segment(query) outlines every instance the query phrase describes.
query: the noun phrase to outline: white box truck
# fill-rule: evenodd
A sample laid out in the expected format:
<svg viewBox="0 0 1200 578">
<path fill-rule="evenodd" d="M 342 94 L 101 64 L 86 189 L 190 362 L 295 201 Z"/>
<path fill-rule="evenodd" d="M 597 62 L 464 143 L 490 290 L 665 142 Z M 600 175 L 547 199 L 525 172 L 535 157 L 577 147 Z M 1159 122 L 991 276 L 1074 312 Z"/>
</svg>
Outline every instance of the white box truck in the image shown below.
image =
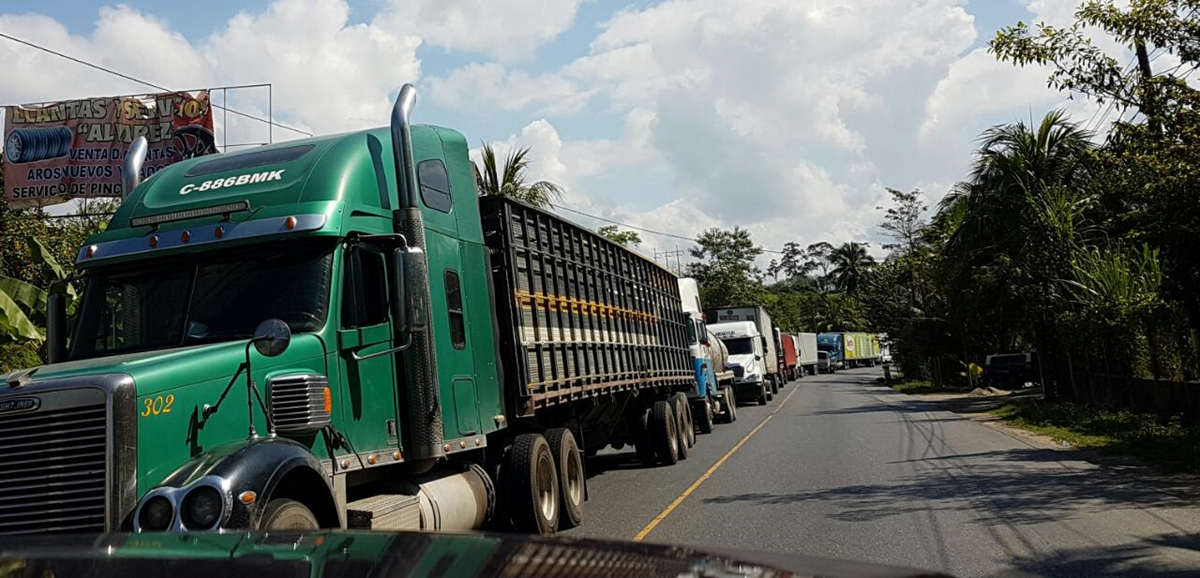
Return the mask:
<svg viewBox="0 0 1200 578">
<path fill-rule="evenodd" d="M 799 333 L 797 336 L 797 342 L 800 348 L 799 359 L 798 364 L 803 372 L 814 375 L 818 372 L 818 360 L 817 335 L 814 333 Z"/>
<path fill-rule="evenodd" d="M 727 346 L 729 354 L 729 366 L 734 370 L 734 392 L 736 401 L 764 405 L 772 398 L 766 371 L 769 366 L 766 357 L 766 343 L 769 342 L 754 323 L 749 321 L 734 321 L 709 325 L 710 330 Z"/>
<path fill-rule="evenodd" d="M 751 397 L 748 386 L 743 386 L 743 393 L 738 393 L 738 400 L 746 399 L 763 403 L 770 400 L 774 392 L 778 390 L 780 384 L 778 344 L 774 326 L 768 313 L 760 306 L 742 306 L 738 307 L 724 307 L 706 310 L 705 315 L 707 319 L 720 325 L 743 322 L 752 324 L 759 342 L 757 346 L 761 352 L 761 359 L 756 361 L 762 368 L 762 381 L 766 392 L 761 401 L 757 395 Z M 725 338 L 721 337 L 730 351 L 731 364 L 737 364 L 734 346 Z M 745 336 L 746 331 L 739 329 L 740 338 Z M 735 393 L 739 389 L 735 378 Z M 747 355 L 748 351 L 740 354 Z"/>
</svg>

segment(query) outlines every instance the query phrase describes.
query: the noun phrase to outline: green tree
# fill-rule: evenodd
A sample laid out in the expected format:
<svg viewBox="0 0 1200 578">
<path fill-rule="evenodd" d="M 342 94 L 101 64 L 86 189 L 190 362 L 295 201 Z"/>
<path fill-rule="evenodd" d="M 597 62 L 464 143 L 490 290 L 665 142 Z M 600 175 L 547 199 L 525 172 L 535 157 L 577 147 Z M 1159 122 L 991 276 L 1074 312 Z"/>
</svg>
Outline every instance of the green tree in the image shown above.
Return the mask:
<svg viewBox="0 0 1200 578">
<path fill-rule="evenodd" d="M 829 273 L 838 289 L 846 292 L 853 296 L 858 292 L 860 285 L 868 270 L 876 264 L 875 259 L 867 253 L 867 243 L 848 242 L 834 248 L 829 257 L 832 268 Z"/>
<path fill-rule="evenodd" d="M 736 226 L 733 230 L 711 229 L 705 231 L 697 238 L 697 246 L 689 250 L 690 256 L 697 261 L 689 264 L 687 270 L 688 276 L 696 278 L 701 290 L 701 300 L 708 306 L 716 307 L 730 305 L 753 304 L 761 303 L 763 298 L 762 273 L 754 264 L 756 258 L 762 254 L 762 248 L 754 244 L 749 231 Z"/>
<path fill-rule="evenodd" d="M 831 258 L 834 248 L 830 243 L 822 241 L 808 245 L 799 257 L 800 261 L 800 272 L 805 275 L 814 275 L 819 269 L 820 273 L 815 275 L 818 290 L 823 292 L 828 290 L 829 273 L 832 266 Z"/>
<path fill-rule="evenodd" d="M 548 208 L 563 196 L 563 189 L 557 184 L 547 181 L 528 182 L 526 174 L 530 161 L 528 157 L 529 147 L 511 149 L 501 168 L 492 145 L 484 143 L 481 149 L 482 165 L 472 162 L 479 195 L 484 196 L 506 196 L 540 208 Z"/>
<path fill-rule="evenodd" d="M 1130 2 L 1107 0 L 1088 0 L 1078 8 L 1072 26 L 1055 27 L 1040 23 L 1032 26 L 1022 23 L 1000 30 L 989 47 L 1001 59 L 1021 66 L 1036 64 L 1051 67 L 1050 86 L 1097 100 L 1107 115 L 1115 110 L 1131 120 L 1116 123 L 1105 147 L 1098 153 L 1098 202 L 1118 217 L 1108 224 L 1111 235 L 1147 242 L 1161 249 L 1165 294 L 1184 304 L 1193 333 L 1192 342 L 1200 348 L 1200 271 L 1200 251 L 1196 251 L 1194 239 L 1200 236 L 1200 213 L 1182 208 L 1200 206 L 1200 93 L 1188 84 L 1188 79 L 1200 64 L 1196 0 L 1137 0 Z M 1125 54 L 1107 53 L 1089 38 L 1098 31 L 1108 36 L 1116 45 L 1135 54 L 1124 66 Z M 1179 64 L 1155 70 L 1156 55 L 1170 53 Z"/>
<path fill-rule="evenodd" d="M 886 209 L 884 220 L 879 227 L 884 230 L 885 234 L 893 239 L 894 243 L 884 244 L 883 248 L 892 252 L 897 255 L 902 255 L 916 252 L 921 244 L 923 231 L 925 227 L 924 214 L 928 208 L 923 201 L 923 193 L 918 189 L 909 192 L 905 192 L 895 189 L 887 188 L 893 204 Z"/>
<path fill-rule="evenodd" d="M 634 231 L 622 231 L 615 225 L 607 225 L 599 228 L 597 232 L 599 235 L 624 247 L 635 246 L 641 244 L 642 240 L 639 234 Z"/>
</svg>

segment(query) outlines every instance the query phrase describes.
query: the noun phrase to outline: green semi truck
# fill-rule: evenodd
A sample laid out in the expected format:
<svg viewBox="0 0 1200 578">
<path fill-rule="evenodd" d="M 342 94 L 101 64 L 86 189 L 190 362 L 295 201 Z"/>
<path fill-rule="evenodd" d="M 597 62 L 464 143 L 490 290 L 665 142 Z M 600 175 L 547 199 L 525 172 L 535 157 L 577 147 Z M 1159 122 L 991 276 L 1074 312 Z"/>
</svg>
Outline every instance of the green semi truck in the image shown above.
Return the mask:
<svg viewBox="0 0 1200 578">
<path fill-rule="evenodd" d="M 77 257 L 83 289 L 74 305 L 60 286 L 49 297 L 48 365 L 0 377 L 0 534 L 72 531 L 193 531 L 223 529 L 338 528 L 457 530 L 490 527 L 546 534 L 581 523 L 586 484 L 583 455 L 608 445 L 635 445 L 643 461 L 670 464 L 686 456 L 692 424 L 685 393 L 695 386 L 676 278 L 664 268 L 552 214 L 502 198 L 478 198 L 466 138 L 449 128 L 409 124 L 416 91 L 406 84 L 395 103 L 390 127 L 298 141 L 179 162 L 141 181 L 144 143 L 136 144 L 124 161 L 124 199 L 105 231 L 90 238 Z"/>
</svg>

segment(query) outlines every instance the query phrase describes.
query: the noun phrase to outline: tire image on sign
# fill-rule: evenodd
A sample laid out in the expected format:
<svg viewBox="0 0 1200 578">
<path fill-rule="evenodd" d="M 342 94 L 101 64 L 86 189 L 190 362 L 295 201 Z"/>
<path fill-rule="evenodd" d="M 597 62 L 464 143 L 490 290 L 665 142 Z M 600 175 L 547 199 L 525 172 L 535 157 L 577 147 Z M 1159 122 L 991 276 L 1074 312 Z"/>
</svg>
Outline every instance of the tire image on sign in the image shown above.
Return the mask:
<svg viewBox="0 0 1200 578">
<path fill-rule="evenodd" d="M 73 133 L 69 127 L 58 127 L 20 128 L 11 131 L 5 140 L 5 155 L 10 163 L 16 164 L 41 161 L 65 156 L 70 152 L 73 141 Z"/>
</svg>

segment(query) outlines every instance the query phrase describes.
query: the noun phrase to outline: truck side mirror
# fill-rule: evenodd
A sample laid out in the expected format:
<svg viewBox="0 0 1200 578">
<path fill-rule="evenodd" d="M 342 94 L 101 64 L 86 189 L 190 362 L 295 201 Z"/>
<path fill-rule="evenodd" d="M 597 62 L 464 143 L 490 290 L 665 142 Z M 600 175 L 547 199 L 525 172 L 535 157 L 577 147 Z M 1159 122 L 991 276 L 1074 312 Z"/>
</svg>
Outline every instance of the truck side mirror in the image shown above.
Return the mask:
<svg viewBox="0 0 1200 578">
<path fill-rule="evenodd" d="M 65 360 L 67 351 L 67 332 L 68 334 L 66 307 L 66 298 L 60 293 L 52 291 L 47 297 L 47 339 L 48 359 L 50 363 L 57 363 Z"/>
<path fill-rule="evenodd" d="M 291 332 L 289 326 L 283 321 L 273 317 L 262 322 L 257 326 L 252 339 L 252 343 L 260 355 L 270 358 L 281 355 L 290 346 Z"/>
<path fill-rule="evenodd" d="M 408 291 L 406 283 L 410 279 L 420 279 L 428 277 L 421 274 L 427 266 L 425 254 L 420 248 L 408 247 L 400 247 L 393 250 L 392 310 L 393 322 L 399 332 L 416 333 L 424 331 L 427 323 L 426 316 L 427 307 L 424 299 L 425 291 Z"/>
</svg>

